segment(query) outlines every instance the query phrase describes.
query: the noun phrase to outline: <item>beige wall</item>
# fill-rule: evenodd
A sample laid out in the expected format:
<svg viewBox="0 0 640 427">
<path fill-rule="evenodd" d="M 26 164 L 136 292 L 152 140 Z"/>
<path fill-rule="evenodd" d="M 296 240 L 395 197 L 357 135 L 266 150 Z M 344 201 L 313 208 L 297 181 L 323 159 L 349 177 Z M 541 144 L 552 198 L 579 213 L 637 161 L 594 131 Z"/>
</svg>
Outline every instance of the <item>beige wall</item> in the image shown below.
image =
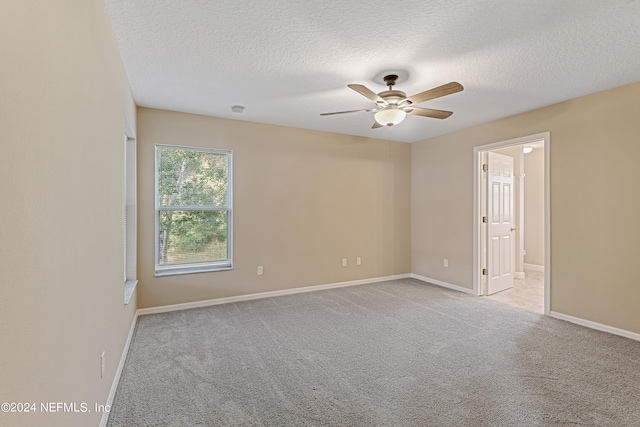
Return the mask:
<svg viewBox="0 0 640 427">
<path fill-rule="evenodd" d="M 151 109 L 138 108 L 139 246 L 139 307 L 150 307 L 285 289 L 410 273 L 410 144 L 401 143 Z M 231 149 L 234 153 L 234 270 L 162 277 L 154 277 L 154 144 L 170 144 Z M 256 276 L 257 265 L 264 265 L 264 276 Z M 341 258 L 348 258 L 348 268 L 341 267 Z M 356 266 L 355 259 L 362 256 L 362 265 Z"/>
<path fill-rule="evenodd" d="M 551 201 L 551 310 L 568 315 L 639 333 L 640 329 L 640 287 L 637 282 L 640 275 L 640 229 L 636 219 L 640 217 L 640 168 L 636 165 L 640 154 L 640 122 L 637 118 L 640 107 L 640 82 L 580 98 L 420 142 L 412 144 L 412 272 L 472 289 L 473 237 L 472 227 L 473 209 L 473 147 L 499 141 L 550 131 L 551 135 L 550 151 Z M 448 270 L 441 266 L 445 257 L 451 261 Z"/>
<path fill-rule="evenodd" d="M 525 235 L 524 240 L 526 253 L 524 259 L 524 263 L 540 266 L 544 266 L 544 148 L 535 148 L 532 152 L 525 154 L 524 159 L 525 179 L 524 177 L 525 213 L 524 229 Z"/>
<path fill-rule="evenodd" d="M 129 306 L 123 306 L 123 244 L 122 240 L 123 160 L 123 136 L 125 113 L 135 111 L 115 42 L 102 0 L 80 1 L 4 1 L 0 7 L 0 49 L 2 53 L 0 88 L 0 280 L 2 290 L 0 312 L 0 402 L 34 402 L 38 405 L 36 414 L 0 414 L 0 426 L 97 426 L 102 414 L 40 413 L 40 402 L 105 403 L 107 398 L 134 314 L 135 298 Z M 106 350 L 106 376 L 100 379 L 100 354 Z M 135 117 L 130 113 L 127 118 L 131 127 L 135 129 Z"/>
</svg>

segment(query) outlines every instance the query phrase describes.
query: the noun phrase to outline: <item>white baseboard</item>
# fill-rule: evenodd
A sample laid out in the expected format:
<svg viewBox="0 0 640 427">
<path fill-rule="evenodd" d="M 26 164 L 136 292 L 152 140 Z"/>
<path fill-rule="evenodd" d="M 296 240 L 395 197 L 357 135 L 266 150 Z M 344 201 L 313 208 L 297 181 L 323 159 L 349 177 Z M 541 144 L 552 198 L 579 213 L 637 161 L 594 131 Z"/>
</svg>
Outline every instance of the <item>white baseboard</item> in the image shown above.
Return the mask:
<svg viewBox="0 0 640 427">
<path fill-rule="evenodd" d="M 523 266 L 525 270 L 537 271 L 538 272 L 543 272 L 545 271 L 545 267 L 540 265 L 530 264 L 524 263 Z"/>
<path fill-rule="evenodd" d="M 593 329 L 621 336 L 635 340 L 640 342 L 640 334 L 617 328 L 595 322 L 583 319 L 560 313 L 552 311 L 548 315 L 554 318 L 566 321 L 583 326 Z"/>
<path fill-rule="evenodd" d="M 438 280 L 411 273 L 410 277 L 419 280 L 439 286 L 454 290 L 465 293 L 473 294 L 473 289 L 466 288 Z"/>
<path fill-rule="evenodd" d="M 137 322 L 138 314 L 136 312 L 133 318 L 129 333 L 123 350 L 121 356 L 116 372 L 106 403 L 107 407 L 111 408 L 123 369 L 135 329 Z M 109 415 L 109 411 L 103 411 L 101 421 L 99 425 L 101 427 L 106 427 L 108 421 Z"/>
<path fill-rule="evenodd" d="M 154 314 L 216 305 L 279 296 L 343 287 L 374 283 L 392 280 L 402 279 L 411 277 L 410 273 L 398 275 L 389 276 L 328 284 L 265 292 L 231 297 L 227 297 L 193 302 L 176 304 L 149 308 L 137 309 L 137 315 L 141 315 Z"/>
<path fill-rule="evenodd" d="M 517 279 L 524 279 L 525 277 L 525 273 L 524 271 L 522 272 L 515 272 L 514 274 L 514 278 Z"/>
</svg>

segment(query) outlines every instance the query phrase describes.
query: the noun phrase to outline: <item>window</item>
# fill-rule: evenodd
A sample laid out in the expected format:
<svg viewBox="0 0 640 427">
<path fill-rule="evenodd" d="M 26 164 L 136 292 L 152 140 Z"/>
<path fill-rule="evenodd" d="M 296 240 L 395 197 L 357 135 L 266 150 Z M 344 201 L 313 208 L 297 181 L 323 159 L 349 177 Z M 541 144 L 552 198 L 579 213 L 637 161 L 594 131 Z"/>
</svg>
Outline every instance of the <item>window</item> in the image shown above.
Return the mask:
<svg viewBox="0 0 640 427">
<path fill-rule="evenodd" d="M 232 152 L 224 150 L 156 145 L 156 199 L 155 203 L 156 227 L 156 253 L 155 270 L 157 275 L 181 274 L 228 269 L 232 269 Z"/>
<path fill-rule="evenodd" d="M 136 203 L 137 198 L 136 167 L 136 143 L 135 139 L 125 137 L 124 138 L 125 149 L 124 186 L 124 265 L 125 305 L 129 302 L 137 283 L 136 254 Z"/>
</svg>

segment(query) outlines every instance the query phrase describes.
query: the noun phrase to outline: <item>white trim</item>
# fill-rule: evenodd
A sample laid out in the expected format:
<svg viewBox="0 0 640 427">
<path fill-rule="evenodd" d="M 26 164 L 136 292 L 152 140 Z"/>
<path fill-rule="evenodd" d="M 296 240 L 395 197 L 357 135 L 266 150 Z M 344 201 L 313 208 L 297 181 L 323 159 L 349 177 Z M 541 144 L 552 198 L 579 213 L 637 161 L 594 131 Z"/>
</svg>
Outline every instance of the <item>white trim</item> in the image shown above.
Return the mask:
<svg viewBox="0 0 640 427">
<path fill-rule="evenodd" d="M 473 156 L 473 226 L 473 252 L 472 269 L 473 293 L 476 295 L 481 295 L 482 272 L 480 271 L 481 267 L 481 251 L 478 250 L 481 240 L 481 226 L 480 222 L 482 217 L 479 186 L 483 183 L 481 179 L 482 161 L 482 155 L 479 147 L 474 147 Z"/>
<path fill-rule="evenodd" d="M 411 273 L 410 277 L 425 282 L 457 291 L 469 294 L 474 294 L 474 291 L 471 289 L 462 287 L 462 286 L 452 284 L 435 279 Z"/>
<path fill-rule="evenodd" d="M 137 322 L 139 309 L 134 315 L 127 339 L 125 343 L 112 385 L 107 399 L 106 404 L 109 408 L 112 406 L 114 397 L 118 387 L 120 378 L 123 370 L 130 346 Z M 110 412 L 104 410 L 99 427 L 106 427 Z"/>
<path fill-rule="evenodd" d="M 516 176 L 518 189 L 518 213 L 519 211 L 517 226 L 517 232 L 518 242 L 516 250 L 516 260 L 514 278 L 518 279 L 522 279 L 525 277 L 524 272 L 524 257 L 525 251 L 524 244 L 525 216 L 524 212 L 525 206 L 524 202 L 525 198 L 524 179 L 526 172 L 524 166 L 524 155 L 523 150 L 519 150 L 518 165 L 519 174 Z M 519 268 L 522 271 L 518 271 Z"/>
<path fill-rule="evenodd" d="M 132 297 L 138 283 L 138 280 L 132 280 L 125 282 L 124 291 L 124 305 L 128 305 Z"/>
<path fill-rule="evenodd" d="M 524 263 L 526 264 L 523 264 L 525 270 L 528 270 L 540 272 L 545 272 L 545 267 L 541 265 L 539 265 Z"/>
<path fill-rule="evenodd" d="M 154 276 L 158 277 L 174 275 L 179 275 L 210 272 L 233 270 L 233 266 L 226 262 L 222 263 L 208 262 L 209 263 L 195 264 L 179 264 L 171 266 L 167 266 L 157 267 Z"/>
<path fill-rule="evenodd" d="M 137 315 L 142 315 L 155 314 L 189 309 L 252 300 L 294 294 L 336 288 L 367 284 L 400 279 L 411 278 L 410 274 L 397 275 L 335 283 L 280 290 L 229 297 L 169 305 L 149 308 L 137 309 Z"/>
<path fill-rule="evenodd" d="M 550 153 L 551 149 L 550 132 L 545 132 L 537 134 L 473 147 L 473 206 L 473 292 L 476 296 L 481 294 L 480 284 L 482 279 L 481 274 L 479 244 L 480 246 L 480 220 L 481 218 L 479 194 L 481 163 L 481 154 L 482 152 L 515 145 L 520 145 L 537 141 L 543 141 L 545 158 L 544 167 L 544 212 L 545 222 L 544 226 L 545 240 L 545 276 L 544 280 L 545 290 L 544 289 L 545 306 L 544 310 L 545 314 L 549 314 L 551 305 L 550 294 L 550 274 L 551 256 L 550 239 L 551 222 L 550 207 L 551 202 L 550 187 Z"/>
<path fill-rule="evenodd" d="M 606 325 L 591 321 L 556 312 L 550 311 L 548 316 L 561 320 L 567 321 L 578 325 L 597 330 L 617 335 L 628 338 L 633 340 L 640 341 L 640 334 Z"/>
<path fill-rule="evenodd" d="M 551 143 L 550 132 L 546 132 L 544 142 L 544 225 L 544 236 L 545 250 L 544 263 L 545 267 L 544 278 L 544 310 L 545 314 L 549 314 L 551 309 L 551 227 L 551 186 L 550 163 Z"/>
</svg>

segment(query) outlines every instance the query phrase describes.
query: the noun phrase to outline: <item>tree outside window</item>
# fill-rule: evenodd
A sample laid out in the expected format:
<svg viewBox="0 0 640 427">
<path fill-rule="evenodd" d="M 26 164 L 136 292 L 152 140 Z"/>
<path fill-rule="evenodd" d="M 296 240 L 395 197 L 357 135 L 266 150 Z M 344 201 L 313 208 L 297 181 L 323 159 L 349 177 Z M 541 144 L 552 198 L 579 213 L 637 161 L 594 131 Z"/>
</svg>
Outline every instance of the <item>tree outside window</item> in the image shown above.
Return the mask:
<svg viewBox="0 0 640 427">
<path fill-rule="evenodd" d="M 230 151 L 210 149 L 157 145 L 156 150 L 156 274 L 174 274 L 225 269 L 232 267 L 231 234 L 232 228 L 231 175 L 232 155 Z"/>
</svg>

